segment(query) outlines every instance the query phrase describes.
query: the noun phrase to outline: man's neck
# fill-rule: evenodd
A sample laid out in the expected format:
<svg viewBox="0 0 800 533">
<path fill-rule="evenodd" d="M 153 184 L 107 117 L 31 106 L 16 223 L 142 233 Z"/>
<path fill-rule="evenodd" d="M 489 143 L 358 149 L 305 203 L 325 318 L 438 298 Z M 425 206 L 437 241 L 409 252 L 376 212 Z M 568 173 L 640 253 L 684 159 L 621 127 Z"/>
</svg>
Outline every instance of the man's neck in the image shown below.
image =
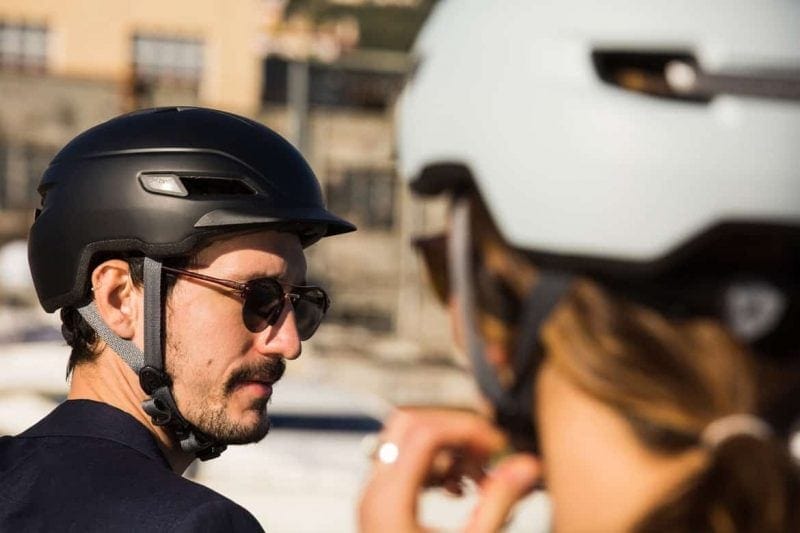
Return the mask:
<svg viewBox="0 0 800 533">
<path fill-rule="evenodd" d="M 182 451 L 175 441 L 162 427 L 156 426 L 140 406 L 147 397 L 139 384 L 138 376 L 128 367 L 126 363 L 109 348 L 105 348 L 92 362 L 78 364 L 72 372 L 68 399 L 88 399 L 108 404 L 130 414 L 152 433 L 174 472 L 182 475 L 194 459 L 193 455 Z"/>
</svg>

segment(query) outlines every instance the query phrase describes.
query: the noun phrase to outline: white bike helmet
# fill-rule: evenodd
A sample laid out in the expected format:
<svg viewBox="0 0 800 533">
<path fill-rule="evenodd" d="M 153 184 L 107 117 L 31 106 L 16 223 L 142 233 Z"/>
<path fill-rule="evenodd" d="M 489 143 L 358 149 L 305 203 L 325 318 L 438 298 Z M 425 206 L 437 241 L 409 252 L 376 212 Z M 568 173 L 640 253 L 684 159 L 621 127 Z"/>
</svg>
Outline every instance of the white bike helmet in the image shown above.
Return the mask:
<svg viewBox="0 0 800 533">
<path fill-rule="evenodd" d="M 416 43 L 417 67 L 398 104 L 400 173 L 422 194 L 456 193 L 466 187 L 476 188 L 507 244 L 528 254 L 539 267 L 563 275 L 589 275 L 670 315 L 719 317 L 757 351 L 778 358 L 796 355 L 800 306 L 800 3 L 795 1 L 710 0 L 703 2 L 676 0 L 668 2 L 562 0 L 489 2 L 478 0 L 440 2 Z M 493 384 L 481 383 L 491 398 L 503 396 Z"/>
</svg>

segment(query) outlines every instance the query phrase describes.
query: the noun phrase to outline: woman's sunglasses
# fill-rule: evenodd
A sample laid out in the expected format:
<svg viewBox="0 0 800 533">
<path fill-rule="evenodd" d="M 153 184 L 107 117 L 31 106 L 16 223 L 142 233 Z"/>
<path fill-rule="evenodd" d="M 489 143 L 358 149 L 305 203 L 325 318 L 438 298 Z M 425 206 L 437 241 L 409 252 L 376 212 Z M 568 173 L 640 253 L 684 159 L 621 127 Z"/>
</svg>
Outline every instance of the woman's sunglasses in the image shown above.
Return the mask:
<svg viewBox="0 0 800 533">
<path fill-rule="evenodd" d="M 504 279 L 486 268 L 480 253 L 475 253 L 473 260 L 473 282 L 479 307 L 482 312 L 499 319 L 509 325 L 515 324 L 520 312 L 520 301 Z M 448 234 L 438 234 L 432 236 L 415 238 L 412 242 L 424 262 L 432 287 L 437 298 L 440 302 L 446 305 L 450 297 L 450 283 L 448 251 Z"/>
<path fill-rule="evenodd" d="M 330 298 L 322 288 L 315 286 L 300 286 L 288 285 L 290 292 L 284 291 L 283 285 L 275 279 L 269 277 L 254 279 L 244 283 L 209 276 L 177 268 L 162 266 L 163 271 L 173 275 L 190 277 L 229 288 L 243 300 L 243 321 L 248 330 L 255 333 L 263 331 L 268 326 L 274 325 L 280 316 L 287 301 L 291 302 L 294 310 L 297 330 L 301 340 L 305 341 L 315 333 L 330 305 Z"/>
</svg>

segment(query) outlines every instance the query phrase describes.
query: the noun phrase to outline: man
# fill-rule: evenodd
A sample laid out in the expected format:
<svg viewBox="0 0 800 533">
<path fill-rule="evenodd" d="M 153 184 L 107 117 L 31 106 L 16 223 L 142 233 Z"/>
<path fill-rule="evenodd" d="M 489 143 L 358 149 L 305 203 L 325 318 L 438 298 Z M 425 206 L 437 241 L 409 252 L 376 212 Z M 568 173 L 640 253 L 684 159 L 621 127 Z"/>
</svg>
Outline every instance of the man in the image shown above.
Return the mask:
<svg viewBox="0 0 800 533">
<path fill-rule="evenodd" d="M 24 434 L 0 439 L 0 530 L 151 531 L 261 531 L 260 526 L 247 511 L 218 494 L 180 476 L 196 457 L 205 460 L 218 456 L 227 445 L 259 441 L 270 430 L 266 407 L 274 384 L 282 375 L 286 361 L 300 356 L 301 342 L 314 334 L 330 303 L 323 289 L 307 285 L 303 248 L 326 236 L 352 231 L 356 227 L 326 211 L 317 179 L 300 154 L 275 132 L 245 118 L 199 107 L 145 110 L 113 119 L 78 136 L 57 155 L 45 173 L 39 190 L 43 199 L 29 237 L 29 263 L 39 299 L 49 313 L 61 308 L 64 337 L 72 347 L 68 370 L 71 377 L 69 399 Z"/>
</svg>

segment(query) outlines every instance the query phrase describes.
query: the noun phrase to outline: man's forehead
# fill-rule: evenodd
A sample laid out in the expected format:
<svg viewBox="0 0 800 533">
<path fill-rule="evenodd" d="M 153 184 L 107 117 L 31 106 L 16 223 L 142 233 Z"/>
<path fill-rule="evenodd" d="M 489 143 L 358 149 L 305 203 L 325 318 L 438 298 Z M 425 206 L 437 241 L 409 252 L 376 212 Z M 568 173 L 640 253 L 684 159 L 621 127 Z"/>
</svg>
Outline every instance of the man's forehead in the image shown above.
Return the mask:
<svg viewBox="0 0 800 533">
<path fill-rule="evenodd" d="M 214 265 L 235 271 L 240 274 L 265 275 L 273 276 L 285 274 L 305 276 L 306 264 L 302 246 L 298 237 L 291 233 L 268 230 L 261 230 L 223 236 L 212 241 L 197 254 L 197 267 L 204 268 Z"/>
</svg>

